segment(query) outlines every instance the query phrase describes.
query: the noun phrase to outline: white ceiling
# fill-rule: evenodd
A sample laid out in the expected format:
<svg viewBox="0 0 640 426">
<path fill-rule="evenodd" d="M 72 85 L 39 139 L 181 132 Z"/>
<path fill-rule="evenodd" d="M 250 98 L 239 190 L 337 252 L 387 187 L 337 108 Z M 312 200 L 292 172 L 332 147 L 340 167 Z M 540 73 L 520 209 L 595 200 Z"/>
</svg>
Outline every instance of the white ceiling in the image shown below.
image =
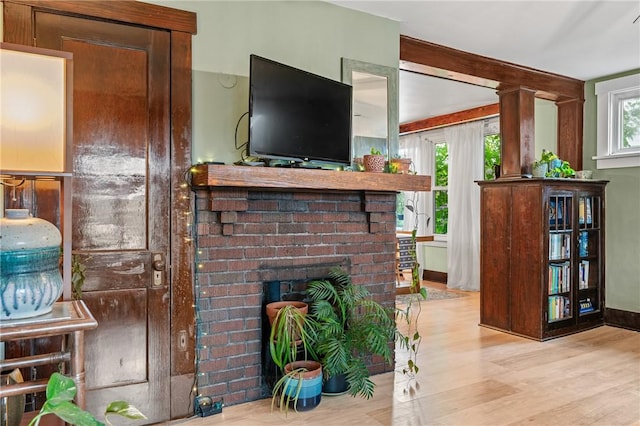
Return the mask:
<svg viewBox="0 0 640 426">
<path fill-rule="evenodd" d="M 634 69 L 640 67 L 640 0 L 607 1 L 591 1 L 581 0 L 559 1 L 548 0 L 528 1 L 450 1 L 372 1 L 344 0 L 330 2 L 338 5 L 399 21 L 401 34 L 468 52 L 582 80 L 588 80 Z M 498 98 L 493 90 L 435 78 L 422 76 L 402 71 L 400 75 L 400 124 L 496 102 Z"/>
</svg>

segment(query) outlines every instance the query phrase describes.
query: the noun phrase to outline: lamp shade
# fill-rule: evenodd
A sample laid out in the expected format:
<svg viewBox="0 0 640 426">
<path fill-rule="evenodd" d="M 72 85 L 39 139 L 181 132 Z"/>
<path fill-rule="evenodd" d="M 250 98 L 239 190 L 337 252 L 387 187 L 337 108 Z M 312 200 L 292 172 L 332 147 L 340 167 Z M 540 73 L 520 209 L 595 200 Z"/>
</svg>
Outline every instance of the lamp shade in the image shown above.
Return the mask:
<svg viewBox="0 0 640 426">
<path fill-rule="evenodd" d="M 7 171 L 50 172 L 59 173 L 68 171 L 67 152 L 68 113 L 67 62 L 70 58 L 70 53 L 0 43 L 0 170 Z"/>
</svg>

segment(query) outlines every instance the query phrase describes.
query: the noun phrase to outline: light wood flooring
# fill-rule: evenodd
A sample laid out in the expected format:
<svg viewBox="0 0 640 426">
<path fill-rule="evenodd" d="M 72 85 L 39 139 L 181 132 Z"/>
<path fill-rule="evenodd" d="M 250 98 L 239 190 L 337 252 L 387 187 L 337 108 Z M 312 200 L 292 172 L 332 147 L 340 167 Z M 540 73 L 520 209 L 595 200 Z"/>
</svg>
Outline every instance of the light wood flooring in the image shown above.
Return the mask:
<svg viewBox="0 0 640 426">
<path fill-rule="evenodd" d="M 418 365 L 420 369 L 416 384 L 409 386 L 409 382 L 398 370 L 406 360 L 406 355 L 398 351 L 396 373 L 388 373 L 372 377 L 377 386 L 373 399 L 365 400 L 348 396 L 324 397 L 318 407 L 311 411 L 284 415 L 277 411 L 271 412 L 269 399 L 223 408 L 223 413 L 205 418 L 198 417 L 172 422 L 184 426 L 237 425 L 391 425 L 406 426 L 429 425 L 604 425 L 640 425 L 640 333 L 607 326 L 544 342 L 529 340 L 479 326 L 479 293 L 466 293 L 466 297 L 423 302 L 419 322 L 419 329 L 424 338 L 419 351 Z"/>
</svg>

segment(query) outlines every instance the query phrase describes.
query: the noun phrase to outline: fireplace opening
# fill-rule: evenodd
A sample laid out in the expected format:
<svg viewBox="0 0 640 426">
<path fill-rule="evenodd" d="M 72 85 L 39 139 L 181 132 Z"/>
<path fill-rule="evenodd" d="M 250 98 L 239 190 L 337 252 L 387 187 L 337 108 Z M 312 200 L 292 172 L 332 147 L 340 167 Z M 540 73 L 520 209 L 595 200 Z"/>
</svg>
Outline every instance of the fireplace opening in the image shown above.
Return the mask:
<svg viewBox="0 0 640 426">
<path fill-rule="evenodd" d="M 282 301 L 301 301 L 309 304 L 306 291 L 307 284 L 316 279 L 327 279 L 325 276 L 313 279 L 297 280 L 280 280 L 264 281 L 262 312 L 262 366 L 264 385 L 264 396 L 270 396 L 275 382 L 280 378 L 280 373 L 271 356 L 270 352 L 269 341 L 270 330 L 269 321 L 266 312 L 266 305 L 273 302 Z M 298 346 L 297 359 L 300 360 L 304 358 L 304 350 Z"/>
</svg>

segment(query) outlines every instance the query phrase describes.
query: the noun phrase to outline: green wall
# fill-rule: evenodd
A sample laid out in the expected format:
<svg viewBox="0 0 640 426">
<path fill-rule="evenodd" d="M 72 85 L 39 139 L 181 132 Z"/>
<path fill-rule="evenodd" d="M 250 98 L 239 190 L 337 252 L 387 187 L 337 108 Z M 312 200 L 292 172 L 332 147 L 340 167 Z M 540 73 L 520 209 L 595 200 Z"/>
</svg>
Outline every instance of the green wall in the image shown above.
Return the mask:
<svg viewBox="0 0 640 426">
<path fill-rule="evenodd" d="M 166 0 L 149 2 L 197 13 L 198 32 L 193 38 L 193 93 L 194 97 L 192 158 L 194 162 L 211 161 L 233 162 L 240 159 L 240 151 L 236 151 L 234 139 L 236 125 L 239 121 L 239 144 L 247 141 L 247 119 L 241 115 L 248 110 L 248 89 L 249 57 L 252 53 L 336 80 L 341 80 L 341 57 L 398 68 L 399 48 L 399 23 L 391 20 L 317 1 L 174 1 Z M 232 88 L 233 76 L 238 76 L 237 85 Z"/>
<path fill-rule="evenodd" d="M 640 222 L 639 218 L 640 206 L 640 167 L 608 169 L 596 170 L 596 162 L 591 158 L 597 154 L 597 109 L 595 93 L 595 83 L 640 72 L 640 68 L 628 72 L 609 76 L 586 82 L 585 87 L 583 168 L 593 170 L 593 179 L 610 180 L 606 190 L 606 296 L 605 305 L 610 308 L 640 313 Z"/>
</svg>

